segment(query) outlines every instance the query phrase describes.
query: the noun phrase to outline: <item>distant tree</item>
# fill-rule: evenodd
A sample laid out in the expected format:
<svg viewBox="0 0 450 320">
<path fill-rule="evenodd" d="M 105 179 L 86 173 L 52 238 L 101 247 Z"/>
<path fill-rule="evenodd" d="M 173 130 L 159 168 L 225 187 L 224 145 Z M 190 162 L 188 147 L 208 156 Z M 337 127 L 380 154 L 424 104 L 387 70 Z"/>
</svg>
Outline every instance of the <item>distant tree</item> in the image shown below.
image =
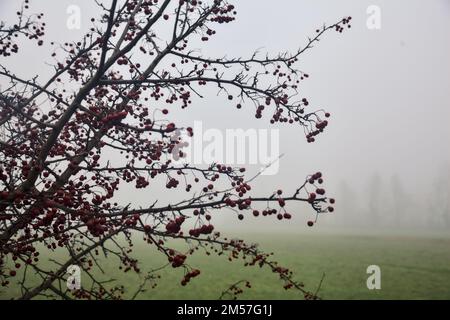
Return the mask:
<svg viewBox="0 0 450 320">
<path fill-rule="evenodd" d="M 429 202 L 430 211 L 428 214 L 430 225 L 434 227 L 445 228 L 450 228 L 450 169 L 446 170 L 444 169 L 437 176 L 435 181 L 433 185 L 433 190 L 431 198 Z"/>
<path fill-rule="evenodd" d="M 401 227 L 404 221 L 404 217 L 407 217 L 408 222 L 414 221 L 414 217 L 412 215 L 413 211 L 409 210 L 411 205 L 410 204 L 410 200 L 407 194 L 404 189 L 403 185 L 398 175 L 394 174 L 391 178 L 391 192 L 390 194 L 392 199 L 393 207 L 393 224 L 398 227 Z"/>
<path fill-rule="evenodd" d="M 381 224 L 382 214 L 382 210 L 385 209 L 385 203 L 383 203 L 382 186 L 382 180 L 379 174 L 375 173 L 370 179 L 368 183 L 368 189 L 367 193 L 369 197 L 368 202 L 368 221 L 371 226 L 377 226 Z"/>
<path fill-rule="evenodd" d="M 337 217 L 337 221 L 339 225 L 347 227 L 351 227 L 363 224 L 361 213 L 357 206 L 358 202 L 358 196 L 356 192 L 352 188 L 350 184 L 344 180 L 341 180 L 339 183 L 337 193 L 337 197 L 339 201 L 336 205 L 336 208 L 339 212 L 339 217 Z"/>
<path fill-rule="evenodd" d="M 100 281 L 94 276 L 104 262 L 115 263 L 125 272 L 130 270 L 142 274 L 145 281 L 139 288 L 136 295 L 156 279 L 155 271 L 145 270 L 133 253 L 132 235 L 139 233 L 150 247 L 155 248 L 168 259 L 166 266 L 184 269 L 183 287 L 201 272 L 189 264 L 189 256 L 198 250 L 228 255 L 230 260 L 242 258 L 247 265 L 265 266 L 280 277 L 286 289 L 295 288 L 307 298 L 315 298 L 315 294 L 307 290 L 301 282 L 295 280 L 291 271 L 279 265 L 257 247 L 240 240 L 224 238 L 213 224 L 215 211 L 227 207 L 240 220 L 248 216 L 270 215 L 277 220 L 291 219 L 288 202 L 307 202 L 317 214 L 332 211 L 332 201 L 324 195 L 322 173 L 310 174 L 293 192 L 275 189 L 271 194 L 250 196 L 252 177 L 245 176 L 245 169 L 212 163 L 207 166 L 176 165 L 170 160 L 180 141 L 172 136 L 177 129 L 193 135 L 192 128 L 181 128 L 167 116 L 174 107 L 187 108 L 195 98 L 202 98 L 202 87 L 211 86 L 228 103 L 238 107 L 254 106 L 257 120 L 266 112 L 271 112 L 270 123 L 297 124 L 304 132 L 309 143 L 328 126 L 329 113 L 311 107 L 308 99 L 299 97 L 301 81 L 309 77 L 296 66 L 300 56 L 316 44 L 324 33 L 330 30 L 341 32 L 348 26 L 351 18 L 345 18 L 334 24 L 321 27 L 297 52 L 280 54 L 273 57 L 254 54 L 247 58 L 205 57 L 194 47 L 196 43 L 206 45 L 217 36 L 216 27 L 236 20 L 236 8 L 228 0 L 116 0 L 99 2 L 99 18 L 92 18 L 92 27 L 79 42 L 52 45 L 51 55 L 55 62 L 51 77 L 44 81 L 34 75 L 19 75 L 7 62 L 9 56 L 21 51 L 21 41 L 29 40 L 44 46 L 45 25 L 42 14 L 30 15 L 26 0 L 14 25 L 0 24 L 0 79 L 4 85 L 0 95 L 0 126 L 2 133 L 0 144 L 0 284 L 9 287 L 12 281 L 21 287 L 21 299 L 30 299 L 40 295 L 64 298 L 114 299 L 123 297 L 123 288 Z M 150 203 L 143 207 L 130 203 L 118 203 L 117 192 L 127 183 L 138 189 L 177 191 L 185 195 L 185 199 L 168 204 Z M 78 265 L 91 281 L 76 290 L 66 289 L 67 269 L 72 265 Z M 66 252 L 68 260 L 57 262 L 53 268 L 39 261 L 45 247 L 55 262 L 57 248 Z M 180 253 L 171 246 L 176 240 L 189 244 L 189 250 Z M 170 34 L 159 34 L 162 25 L 171 29 Z M 163 177 L 166 182 L 160 185 L 156 177 Z M 98 259 L 101 253 L 108 259 Z M 24 65 L 37 61 L 23 61 Z"/>
</svg>

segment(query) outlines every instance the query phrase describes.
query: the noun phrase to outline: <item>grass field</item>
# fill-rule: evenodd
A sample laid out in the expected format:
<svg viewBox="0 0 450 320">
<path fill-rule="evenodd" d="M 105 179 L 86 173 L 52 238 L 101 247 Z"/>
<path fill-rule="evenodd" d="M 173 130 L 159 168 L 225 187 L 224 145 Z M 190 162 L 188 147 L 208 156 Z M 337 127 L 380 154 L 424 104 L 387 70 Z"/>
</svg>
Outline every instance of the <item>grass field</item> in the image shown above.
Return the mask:
<svg viewBox="0 0 450 320">
<path fill-rule="evenodd" d="M 304 282 L 308 290 L 315 291 L 324 272 L 325 276 L 319 294 L 324 299 L 450 299 L 450 237 L 439 238 L 402 236 L 375 236 L 316 234 L 307 236 L 286 234 L 284 235 L 249 235 L 248 238 L 259 243 L 267 251 L 276 252 L 274 257 L 282 265 L 294 269 L 298 279 Z M 158 272 L 162 277 L 155 289 L 149 289 L 137 298 L 142 299 L 217 299 L 223 290 L 231 284 L 243 279 L 248 280 L 252 283 L 252 288 L 245 290 L 239 299 L 297 299 L 302 298 L 297 292 L 283 289 L 281 281 L 269 270 L 256 267 L 242 267 L 242 261 L 229 262 L 225 257 L 210 256 L 206 257 L 200 253 L 187 259 L 191 266 L 201 269 L 202 275 L 194 279 L 184 288 L 179 284 L 182 276 L 183 270 L 168 268 Z M 142 270 L 151 269 L 159 266 L 166 261 L 143 245 L 137 244 L 136 253 L 142 256 Z M 129 294 L 140 282 L 139 277 L 132 273 L 120 273 L 111 263 L 106 266 L 105 272 L 110 276 L 119 280 L 127 285 Z M 381 290 L 368 290 L 366 286 L 366 268 L 370 265 L 378 265 L 381 269 Z M 0 293 L 2 299 L 18 294 L 18 288 L 13 287 Z"/>
</svg>

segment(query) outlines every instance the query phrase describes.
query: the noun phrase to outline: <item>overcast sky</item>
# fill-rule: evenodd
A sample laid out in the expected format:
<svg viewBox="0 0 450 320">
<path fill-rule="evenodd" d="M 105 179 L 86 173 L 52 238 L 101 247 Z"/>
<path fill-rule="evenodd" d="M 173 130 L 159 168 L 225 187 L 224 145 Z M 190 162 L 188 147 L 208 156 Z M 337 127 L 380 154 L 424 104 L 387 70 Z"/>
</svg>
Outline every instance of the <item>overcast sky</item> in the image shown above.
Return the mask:
<svg viewBox="0 0 450 320">
<path fill-rule="evenodd" d="M 447 175 L 450 167 L 450 108 L 450 0 L 400 0 L 378 1 L 352 0 L 312 0 L 308 1 L 290 0 L 248 0 L 234 2 L 238 11 L 238 21 L 218 29 L 218 36 L 208 43 L 204 51 L 207 56 L 248 56 L 256 49 L 274 54 L 281 51 L 294 50 L 305 44 L 308 36 L 314 35 L 314 30 L 326 23 L 333 23 L 345 16 L 353 16 L 352 29 L 342 34 L 329 32 L 316 47 L 301 57 L 299 68 L 310 74 L 309 80 L 303 83 L 302 94 L 310 99 L 311 105 L 323 107 L 332 113 L 331 124 L 315 144 L 306 144 L 302 129 L 294 126 L 280 126 L 281 140 L 280 151 L 286 155 L 281 159 L 279 175 L 262 177 L 255 189 L 269 193 L 279 186 L 292 190 L 309 173 L 320 170 L 324 173 L 330 194 L 337 189 L 340 182 L 344 181 L 361 190 L 375 172 L 388 179 L 396 173 L 411 192 L 421 196 L 431 186 L 439 171 Z M 59 41 L 76 40 L 88 26 L 88 21 L 95 11 L 93 1 L 79 0 L 41 0 L 32 2 L 32 10 L 44 11 L 48 27 L 48 39 Z M 211 90 L 210 98 L 196 101 L 188 110 L 178 114 L 187 125 L 200 118 L 206 128 L 268 128 L 268 121 L 255 120 L 253 108 L 235 110 Z M 39 74 L 44 80 L 50 69 L 43 62 L 49 61 L 47 51 L 34 45 L 24 46 L 25 52 L 9 61 L 21 76 Z M 82 17 L 82 31 L 66 29 L 67 7 L 72 4 L 80 6 Z M 381 29 L 369 30 L 366 25 L 368 17 L 366 10 L 371 5 L 377 5 L 381 10 Z M 17 0 L 0 0 L 0 20 L 10 20 L 16 10 Z M 154 197 L 164 197 L 158 192 Z"/>
</svg>

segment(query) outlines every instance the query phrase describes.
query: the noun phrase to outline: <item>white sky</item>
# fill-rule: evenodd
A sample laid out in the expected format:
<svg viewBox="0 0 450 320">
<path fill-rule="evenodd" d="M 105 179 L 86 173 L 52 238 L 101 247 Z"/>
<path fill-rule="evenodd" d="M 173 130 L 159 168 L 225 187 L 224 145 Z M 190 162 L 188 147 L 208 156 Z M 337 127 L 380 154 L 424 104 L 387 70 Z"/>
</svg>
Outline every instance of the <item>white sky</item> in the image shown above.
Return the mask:
<svg viewBox="0 0 450 320">
<path fill-rule="evenodd" d="M 301 58 L 300 65 L 302 70 L 310 74 L 309 80 L 303 83 L 303 92 L 313 106 L 321 106 L 332 113 L 332 122 L 325 132 L 313 145 L 305 143 L 301 128 L 293 126 L 281 126 L 281 152 L 285 154 L 281 161 L 280 172 L 277 176 L 262 177 L 257 186 L 258 190 L 270 192 L 279 185 L 291 190 L 309 173 L 321 170 L 325 175 L 328 188 L 332 194 L 342 180 L 361 189 L 376 171 L 387 179 L 397 173 L 411 193 L 420 194 L 431 186 L 439 170 L 449 171 L 450 155 L 450 105 L 450 0 L 401 0 L 377 1 L 355 0 L 301 0 L 249 0 L 234 2 L 238 11 L 238 21 L 218 29 L 218 34 L 204 51 L 207 56 L 249 56 L 255 48 L 263 52 L 276 53 L 280 51 L 293 50 L 306 43 L 306 39 L 322 24 L 335 22 L 344 16 L 352 15 L 352 29 L 344 34 L 328 33 L 316 47 Z M 190 124 L 195 120 L 202 119 L 206 128 L 266 128 L 269 121 L 255 119 L 252 107 L 245 110 L 235 110 L 224 99 L 215 97 L 215 91 L 211 90 L 209 99 L 198 101 L 191 107 L 178 114 L 183 122 Z M 91 1 L 80 0 L 32 1 L 32 11 L 39 10 L 45 13 L 48 26 L 48 40 L 65 41 L 78 39 L 82 33 L 65 28 L 67 16 L 65 8 L 72 3 L 82 8 L 83 28 L 88 27 L 88 21 L 95 11 Z M 9 61 L 19 75 L 25 76 L 37 73 L 44 79 L 50 69 L 42 62 L 49 61 L 46 49 L 33 45 L 23 47 L 27 51 Z M 366 26 L 368 5 L 378 5 L 381 9 L 381 30 L 369 30 Z M 0 0 L 0 20 L 10 20 L 19 1 Z M 156 197 L 163 196 L 157 192 Z"/>
</svg>

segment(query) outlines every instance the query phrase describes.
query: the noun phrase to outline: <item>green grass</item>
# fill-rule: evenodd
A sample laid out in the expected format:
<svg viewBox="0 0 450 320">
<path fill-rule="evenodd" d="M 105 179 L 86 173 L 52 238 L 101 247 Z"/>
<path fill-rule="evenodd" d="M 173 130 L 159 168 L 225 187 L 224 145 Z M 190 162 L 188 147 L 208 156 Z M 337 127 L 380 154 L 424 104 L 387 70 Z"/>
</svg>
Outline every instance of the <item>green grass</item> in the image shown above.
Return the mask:
<svg viewBox="0 0 450 320">
<path fill-rule="evenodd" d="M 316 234 L 307 236 L 287 234 L 283 235 L 247 235 L 248 240 L 260 243 L 265 250 L 275 252 L 274 258 L 282 265 L 295 271 L 296 279 L 303 281 L 309 290 L 315 291 L 324 273 L 325 275 L 319 294 L 324 299 L 450 299 L 450 238 L 441 238 L 398 236 L 373 236 Z M 184 272 L 180 269 L 166 268 L 159 272 L 161 277 L 155 290 L 150 288 L 139 296 L 140 299 L 217 299 L 223 290 L 231 284 L 243 279 L 251 281 L 252 288 L 245 290 L 239 299 L 298 299 L 302 296 L 294 290 L 285 291 L 282 287 L 283 283 L 268 269 L 256 267 L 244 267 L 241 260 L 229 262 L 225 256 L 212 255 L 208 257 L 199 252 L 193 256 L 189 256 L 187 261 L 191 266 L 201 269 L 201 275 L 190 282 L 185 288 L 179 284 Z M 165 263 L 165 259 L 141 243 L 135 247 L 135 254 L 142 257 L 141 268 L 145 270 L 153 269 Z M 130 272 L 125 274 L 118 271 L 114 263 L 107 263 L 105 271 L 107 275 L 116 279 L 127 286 L 129 296 L 140 282 L 139 276 Z M 366 286 L 366 268 L 370 265 L 378 265 L 381 269 L 381 290 L 368 290 Z M 0 298 L 8 298 L 19 293 L 18 287 L 13 286 L 0 294 Z"/>
</svg>

